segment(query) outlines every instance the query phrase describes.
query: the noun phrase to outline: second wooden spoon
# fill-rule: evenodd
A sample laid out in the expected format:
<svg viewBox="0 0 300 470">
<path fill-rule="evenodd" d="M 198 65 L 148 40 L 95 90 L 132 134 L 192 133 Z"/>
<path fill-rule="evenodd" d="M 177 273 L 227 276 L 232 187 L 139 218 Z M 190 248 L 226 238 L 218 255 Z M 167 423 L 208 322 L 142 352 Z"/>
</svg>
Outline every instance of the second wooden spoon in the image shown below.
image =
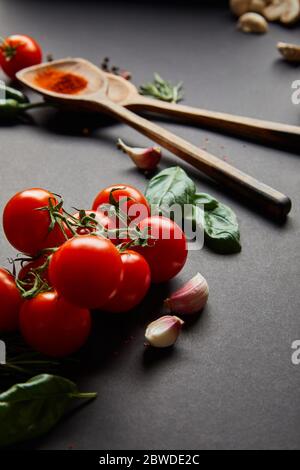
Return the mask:
<svg viewBox="0 0 300 470">
<path fill-rule="evenodd" d="M 300 151 L 300 127 L 292 125 L 247 117 L 234 115 L 226 113 L 207 110 L 179 104 L 165 102 L 140 95 L 137 89 L 134 85 L 123 78 L 112 74 L 106 73 L 108 80 L 108 86 L 107 93 L 110 99 L 115 102 L 124 106 L 129 109 L 139 112 L 143 112 L 148 111 L 167 116 L 174 117 L 184 122 L 190 122 L 219 131 L 240 137 L 242 137 L 267 144 L 285 146 Z"/>
</svg>

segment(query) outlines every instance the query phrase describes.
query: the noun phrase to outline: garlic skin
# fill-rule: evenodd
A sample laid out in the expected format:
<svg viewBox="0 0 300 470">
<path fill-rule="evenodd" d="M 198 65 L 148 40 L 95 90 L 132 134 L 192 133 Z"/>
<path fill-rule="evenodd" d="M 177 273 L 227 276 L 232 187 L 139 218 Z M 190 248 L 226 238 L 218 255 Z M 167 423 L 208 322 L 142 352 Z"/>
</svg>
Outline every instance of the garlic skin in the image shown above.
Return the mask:
<svg viewBox="0 0 300 470">
<path fill-rule="evenodd" d="M 127 145 L 119 138 L 116 146 L 129 156 L 138 168 L 145 171 L 150 171 L 155 169 L 159 163 L 161 159 L 161 148 L 156 146 L 152 147 L 146 148 L 131 147 Z"/>
<path fill-rule="evenodd" d="M 148 325 L 145 333 L 145 337 L 148 343 L 152 346 L 158 348 L 164 348 L 172 346 L 176 341 L 181 331 L 182 327 L 184 323 L 181 319 L 175 316 L 166 315 L 154 321 Z"/>
<path fill-rule="evenodd" d="M 205 278 L 199 273 L 198 273 L 184 285 L 176 291 L 168 298 L 164 301 L 164 305 L 170 312 L 184 315 L 188 315 L 197 313 L 201 311 L 205 306 L 207 302 L 209 294 L 209 287 L 207 282 Z"/>
</svg>

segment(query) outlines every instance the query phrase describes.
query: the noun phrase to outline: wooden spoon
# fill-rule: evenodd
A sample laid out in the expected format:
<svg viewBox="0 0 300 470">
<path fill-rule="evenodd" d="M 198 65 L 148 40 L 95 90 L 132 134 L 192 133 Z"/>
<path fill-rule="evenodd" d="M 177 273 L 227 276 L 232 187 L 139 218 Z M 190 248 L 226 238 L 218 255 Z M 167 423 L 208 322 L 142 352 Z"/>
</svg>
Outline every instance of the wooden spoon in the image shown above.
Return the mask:
<svg viewBox="0 0 300 470">
<path fill-rule="evenodd" d="M 237 136 L 268 144 L 285 146 L 291 148 L 300 149 L 300 127 L 296 126 L 269 121 L 206 110 L 178 104 L 165 102 L 140 95 L 137 89 L 134 85 L 123 78 L 109 73 L 105 73 L 109 81 L 108 94 L 111 100 L 132 110 L 139 112 L 148 111 L 153 112 L 167 116 L 178 118 L 182 121 L 187 121 Z"/>
<path fill-rule="evenodd" d="M 208 153 L 172 133 L 137 115 L 120 104 L 112 101 L 109 91 L 108 77 L 98 67 L 83 59 L 73 59 L 69 58 L 27 68 L 18 72 L 17 77 L 22 83 L 41 94 L 47 99 L 59 103 L 78 108 L 102 112 L 106 113 L 129 125 L 189 163 L 207 175 L 250 201 L 275 218 L 282 218 L 288 214 L 291 208 L 291 202 L 288 197 L 231 166 L 227 163 Z M 84 77 L 88 83 L 85 89 L 76 94 L 64 94 L 51 91 L 40 87 L 36 82 L 37 73 L 50 68 L 54 68 L 65 72 L 67 71 Z"/>
</svg>

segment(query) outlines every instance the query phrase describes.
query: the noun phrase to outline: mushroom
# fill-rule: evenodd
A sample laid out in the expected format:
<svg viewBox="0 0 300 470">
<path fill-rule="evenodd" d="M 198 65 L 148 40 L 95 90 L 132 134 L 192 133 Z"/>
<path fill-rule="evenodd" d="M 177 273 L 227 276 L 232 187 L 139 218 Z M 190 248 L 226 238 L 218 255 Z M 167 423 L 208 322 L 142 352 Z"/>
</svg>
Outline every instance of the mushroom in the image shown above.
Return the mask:
<svg viewBox="0 0 300 470">
<path fill-rule="evenodd" d="M 300 1 L 298 0 L 285 0 L 285 3 L 286 7 L 283 13 L 280 18 L 280 20 L 283 24 L 287 24 L 287 25 L 295 23 L 300 17 Z"/>
<path fill-rule="evenodd" d="M 263 10 L 263 14 L 268 21 L 279 21 L 284 24 L 289 25 L 295 23 L 300 17 L 300 0 L 272 0 L 272 2 Z"/>
<path fill-rule="evenodd" d="M 280 52 L 284 59 L 290 62 L 299 63 L 300 63 L 300 45 L 293 44 L 281 42 L 278 42 L 277 47 L 278 51 Z"/>
<path fill-rule="evenodd" d="M 274 21 L 278 21 L 285 10 L 285 1 L 283 0 L 272 0 L 272 2 L 263 10 L 263 14 L 267 20 L 272 22 Z"/>
<path fill-rule="evenodd" d="M 239 19 L 238 24 L 238 28 L 242 31 L 246 33 L 255 33 L 259 34 L 266 33 L 268 30 L 268 24 L 264 17 L 257 13 L 249 12 L 242 15 Z"/>
<path fill-rule="evenodd" d="M 234 14 L 239 17 L 245 13 L 249 12 L 250 10 L 250 8 L 251 0 L 230 0 L 230 8 L 233 14 Z"/>
<path fill-rule="evenodd" d="M 270 0 L 252 0 L 250 4 L 251 12 L 262 13 L 264 9 L 270 2 Z"/>
<path fill-rule="evenodd" d="M 266 6 L 270 3 L 270 0 L 230 0 L 230 8 L 233 13 L 237 16 L 239 17 L 245 13 L 251 12 L 262 13 L 262 12 Z"/>
</svg>

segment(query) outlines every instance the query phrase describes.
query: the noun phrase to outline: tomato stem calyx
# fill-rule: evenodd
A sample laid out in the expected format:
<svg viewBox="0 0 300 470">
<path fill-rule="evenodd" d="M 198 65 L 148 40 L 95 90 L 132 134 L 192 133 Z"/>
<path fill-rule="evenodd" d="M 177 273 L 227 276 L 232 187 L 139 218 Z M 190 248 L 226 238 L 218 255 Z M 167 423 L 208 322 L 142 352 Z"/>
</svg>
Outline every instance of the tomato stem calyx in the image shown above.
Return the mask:
<svg viewBox="0 0 300 470">
<path fill-rule="evenodd" d="M 1 43 L 0 48 L 4 56 L 6 61 L 10 61 L 16 54 L 17 50 L 17 46 L 13 46 L 6 41 L 6 40 L 0 37 Z"/>
</svg>

